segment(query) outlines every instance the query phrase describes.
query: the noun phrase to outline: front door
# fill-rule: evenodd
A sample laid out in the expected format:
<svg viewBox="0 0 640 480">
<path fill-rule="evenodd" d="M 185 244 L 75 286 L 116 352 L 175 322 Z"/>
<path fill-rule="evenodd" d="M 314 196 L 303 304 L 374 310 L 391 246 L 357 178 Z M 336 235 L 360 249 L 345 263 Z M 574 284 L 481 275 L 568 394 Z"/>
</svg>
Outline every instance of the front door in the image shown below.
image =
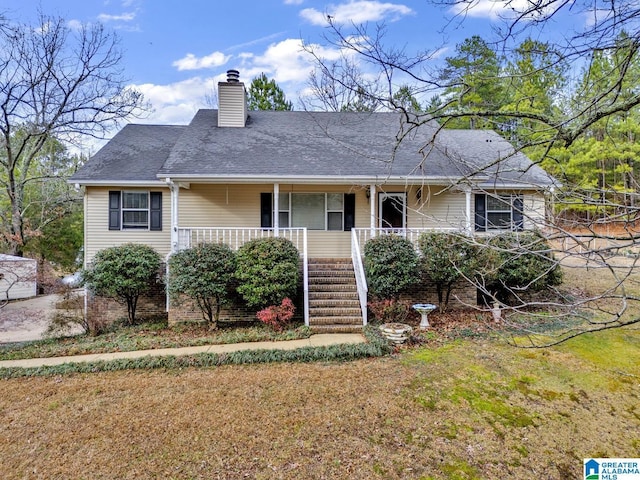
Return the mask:
<svg viewBox="0 0 640 480">
<path fill-rule="evenodd" d="M 406 224 L 406 193 L 381 193 L 379 196 L 379 228 L 405 228 Z"/>
</svg>

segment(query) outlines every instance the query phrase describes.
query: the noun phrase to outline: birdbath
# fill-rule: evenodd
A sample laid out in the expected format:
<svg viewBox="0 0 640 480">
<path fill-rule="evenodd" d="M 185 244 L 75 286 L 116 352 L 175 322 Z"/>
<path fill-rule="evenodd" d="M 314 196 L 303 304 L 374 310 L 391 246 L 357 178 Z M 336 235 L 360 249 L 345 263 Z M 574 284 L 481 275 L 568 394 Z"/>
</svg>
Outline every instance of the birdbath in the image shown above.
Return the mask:
<svg viewBox="0 0 640 480">
<path fill-rule="evenodd" d="M 428 314 L 435 310 L 437 305 L 425 303 L 427 304 L 413 304 L 412 308 L 421 314 L 421 321 L 419 326 L 421 330 L 425 330 L 429 327 Z"/>
</svg>

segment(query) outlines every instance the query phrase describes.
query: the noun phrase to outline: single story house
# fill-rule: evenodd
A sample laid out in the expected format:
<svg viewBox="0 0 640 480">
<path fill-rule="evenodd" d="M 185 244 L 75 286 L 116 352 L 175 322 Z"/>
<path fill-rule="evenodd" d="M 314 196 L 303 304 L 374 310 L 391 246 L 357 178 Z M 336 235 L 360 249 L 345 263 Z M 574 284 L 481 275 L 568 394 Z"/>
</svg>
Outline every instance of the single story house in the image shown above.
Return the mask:
<svg viewBox="0 0 640 480">
<path fill-rule="evenodd" d="M 344 323 L 366 323 L 366 280 L 362 272 L 361 250 L 370 237 L 391 231 L 415 238 L 422 230 L 454 230 L 468 233 L 527 229 L 545 217 L 545 190 L 552 188 L 554 180 L 498 134 L 488 130 L 445 130 L 432 120 L 414 129 L 410 118 L 398 112 L 370 113 L 290 111 L 248 111 L 244 84 L 238 80 L 238 71 L 230 71 L 226 82 L 219 82 L 219 109 L 200 109 L 189 125 L 126 125 L 71 178 L 71 182 L 85 186 L 85 263 L 90 263 L 97 250 L 129 242 L 148 243 L 164 256 L 200 242 L 226 242 L 235 249 L 248 240 L 262 236 L 284 236 L 292 240 L 301 253 L 304 282 L 304 317 L 307 324 L 337 329 Z M 340 277 L 334 271 L 347 268 L 356 284 L 353 303 L 348 303 L 344 285 L 342 297 L 315 287 L 314 277 Z"/>
</svg>

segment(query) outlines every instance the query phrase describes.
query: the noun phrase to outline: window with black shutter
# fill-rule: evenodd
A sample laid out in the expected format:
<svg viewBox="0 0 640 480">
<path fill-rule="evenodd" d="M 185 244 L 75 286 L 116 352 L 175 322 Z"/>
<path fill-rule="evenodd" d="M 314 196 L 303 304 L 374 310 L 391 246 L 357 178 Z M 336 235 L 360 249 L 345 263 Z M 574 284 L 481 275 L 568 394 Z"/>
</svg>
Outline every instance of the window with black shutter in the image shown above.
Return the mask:
<svg viewBox="0 0 640 480">
<path fill-rule="evenodd" d="M 521 195 L 503 195 L 475 194 L 475 231 L 502 230 L 523 230 L 524 226 L 523 209 L 523 201 Z"/>
<path fill-rule="evenodd" d="M 162 231 L 162 192 L 130 191 L 109 191 L 109 199 L 108 226 L 109 230 L 141 230 Z"/>
</svg>

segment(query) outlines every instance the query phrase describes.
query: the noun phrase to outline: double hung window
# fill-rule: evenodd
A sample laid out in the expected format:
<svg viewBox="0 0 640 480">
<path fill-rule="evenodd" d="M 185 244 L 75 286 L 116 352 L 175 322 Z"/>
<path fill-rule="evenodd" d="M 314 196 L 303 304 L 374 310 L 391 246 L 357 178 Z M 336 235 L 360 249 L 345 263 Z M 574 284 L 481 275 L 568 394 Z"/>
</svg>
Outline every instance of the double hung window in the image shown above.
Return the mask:
<svg viewBox="0 0 640 480">
<path fill-rule="evenodd" d="M 146 230 L 157 231 L 162 230 L 162 192 L 135 191 L 109 191 L 109 230 Z"/>
<path fill-rule="evenodd" d="M 523 229 L 523 201 L 521 195 L 511 194 L 502 194 L 498 195 L 484 194 L 475 194 L 475 231 L 505 230 L 510 230 L 517 231 Z"/>
</svg>

